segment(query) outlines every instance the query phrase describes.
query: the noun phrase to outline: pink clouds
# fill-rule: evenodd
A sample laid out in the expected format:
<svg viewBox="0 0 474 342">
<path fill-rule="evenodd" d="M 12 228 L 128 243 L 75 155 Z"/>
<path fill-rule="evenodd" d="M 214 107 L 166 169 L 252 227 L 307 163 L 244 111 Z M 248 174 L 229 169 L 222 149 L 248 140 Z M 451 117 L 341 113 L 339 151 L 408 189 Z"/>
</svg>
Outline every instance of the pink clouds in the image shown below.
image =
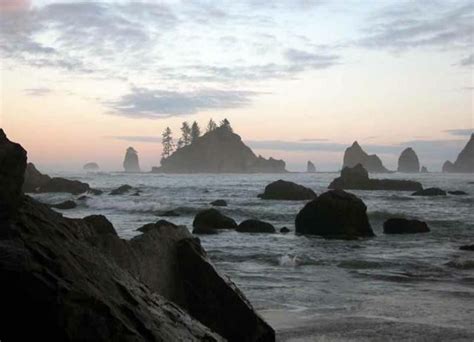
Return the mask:
<svg viewBox="0 0 474 342">
<path fill-rule="evenodd" d="M 31 0 L 1 0 L 0 3 L 0 11 L 16 11 L 27 10 L 30 8 L 31 4 Z"/>
</svg>

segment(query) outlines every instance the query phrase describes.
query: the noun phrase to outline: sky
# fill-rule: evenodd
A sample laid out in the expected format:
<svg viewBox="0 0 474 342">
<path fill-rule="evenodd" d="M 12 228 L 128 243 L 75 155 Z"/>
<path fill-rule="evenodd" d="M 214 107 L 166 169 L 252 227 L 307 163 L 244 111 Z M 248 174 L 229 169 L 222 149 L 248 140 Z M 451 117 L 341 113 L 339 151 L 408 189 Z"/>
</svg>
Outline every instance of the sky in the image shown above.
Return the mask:
<svg viewBox="0 0 474 342">
<path fill-rule="evenodd" d="M 160 163 L 162 131 L 169 125 L 177 138 L 182 121 L 197 121 L 203 128 L 211 117 L 217 122 L 227 117 L 236 132 L 259 155 L 284 159 L 290 171 L 303 171 L 307 160 L 312 160 L 320 171 L 340 170 L 344 149 L 357 140 L 368 153 L 377 153 L 388 168 L 395 169 L 399 155 L 405 147 L 413 147 L 423 165 L 437 172 L 446 159 L 454 160 L 469 138 L 474 125 L 474 1 L 399 1 L 340 0 L 146 1 L 0 0 L 0 125 L 11 139 L 20 143 L 28 150 L 28 159 L 44 170 L 74 170 L 89 162 L 96 162 L 105 170 L 121 170 L 126 147 L 132 146 L 138 151 L 143 171 Z"/>
</svg>

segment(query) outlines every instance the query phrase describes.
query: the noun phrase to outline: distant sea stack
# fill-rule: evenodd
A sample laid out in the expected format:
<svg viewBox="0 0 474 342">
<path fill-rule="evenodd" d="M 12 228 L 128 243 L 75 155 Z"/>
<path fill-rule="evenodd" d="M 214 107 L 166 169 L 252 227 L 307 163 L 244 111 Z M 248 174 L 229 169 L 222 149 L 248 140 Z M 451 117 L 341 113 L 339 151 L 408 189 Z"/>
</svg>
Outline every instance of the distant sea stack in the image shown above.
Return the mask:
<svg viewBox="0 0 474 342">
<path fill-rule="evenodd" d="M 94 162 L 88 162 L 90 163 L 86 163 L 83 167 L 84 170 L 89 171 L 98 171 L 100 169 L 98 164 Z"/>
<path fill-rule="evenodd" d="M 474 173 L 474 132 L 471 136 L 470 139 L 458 156 L 455 162 L 446 161 L 443 165 L 442 172 L 463 173 Z"/>
<path fill-rule="evenodd" d="M 137 152 L 133 147 L 129 147 L 126 152 L 124 160 L 123 165 L 125 172 L 136 173 L 141 171 L 139 164 L 138 156 Z"/>
<path fill-rule="evenodd" d="M 420 165 L 418 157 L 415 152 L 412 148 L 406 148 L 401 154 L 398 161 L 398 172 L 413 173 L 418 173 L 420 170 Z"/>
<path fill-rule="evenodd" d="M 305 172 L 310 173 L 314 173 L 316 172 L 316 168 L 314 164 L 310 161 L 308 161 L 307 164 L 307 171 Z"/>
<path fill-rule="evenodd" d="M 286 172 L 284 161 L 271 158 L 267 159 L 255 155 L 250 148 L 243 143 L 240 136 L 236 134 L 228 127 L 222 126 L 211 130 L 188 145 L 180 148 L 167 158 L 162 159 L 161 166 L 153 168 L 151 172 L 164 173 L 282 173 Z"/>
<path fill-rule="evenodd" d="M 368 155 L 360 146 L 356 140 L 352 146 L 346 149 L 343 162 L 343 167 L 353 167 L 360 163 L 368 172 L 376 172 L 380 173 L 389 172 L 383 165 L 381 159 L 376 155 Z"/>
</svg>

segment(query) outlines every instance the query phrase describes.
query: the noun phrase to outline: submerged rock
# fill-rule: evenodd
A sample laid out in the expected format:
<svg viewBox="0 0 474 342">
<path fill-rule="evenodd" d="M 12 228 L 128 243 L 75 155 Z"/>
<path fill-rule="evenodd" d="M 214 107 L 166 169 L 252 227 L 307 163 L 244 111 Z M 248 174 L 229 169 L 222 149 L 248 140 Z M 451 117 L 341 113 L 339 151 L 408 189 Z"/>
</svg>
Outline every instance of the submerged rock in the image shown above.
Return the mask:
<svg viewBox="0 0 474 342">
<path fill-rule="evenodd" d="M 221 212 L 215 209 L 207 209 L 199 212 L 195 217 L 193 223 L 193 234 L 213 234 L 217 233 L 217 230 L 224 229 L 237 229 L 237 223 L 231 218 L 222 214 Z"/>
<path fill-rule="evenodd" d="M 437 188 L 431 187 L 433 188 L 428 188 L 423 190 L 417 191 L 412 194 L 412 196 L 446 196 L 447 194 L 444 190 Z"/>
<path fill-rule="evenodd" d="M 368 155 L 360 146 L 356 140 L 351 147 L 347 148 L 344 154 L 343 167 L 353 167 L 360 163 L 368 172 L 376 172 L 383 173 L 388 171 L 383 165 L 381 159 L 376 155 Z"/>
<path fill-rule="evenodd" d="M 275 233 L 276 231 L 273 225 L 269 223 L 262 221 L 254 219 L 250 219 L 244 221 L 240 223 L 236 229 L 236 231 L 244 233 Z"/>
<path fill-rule="evenodd" d="M 263 194 L 258 195 L 259 198 L 267 200 L 308 200 L 313 199 L 317 197 L 316 193 L 313 190 L 292 182 L 281 180 L 273 182 L 266 186 Z"/>
<path fill-rule="evenodd" d="M 50 205 L 51 208 L 60 209 L 64 210 L 73 209 L 77 207 L 77 205 L 74 201 L 70 200 L 66 200 L 66 201 L 56 204 Z"/>
<path fill-rule="evenodd" d="M 448 195 L 449 194 L 457 196 L 462 196 L 467 195 L 469 194 L 463 191 L 457 190 L 454 191 L 448 191 Z"/>
<path fill-rule="evenodd" d="M 308 161 L 307 164 L 307 171 L 305 172 L 310 173 L 314 173 L 316 172 L 316 168 L 314 164 L 310 161 Z"/>
<path fill-rule="evenodd" d="M 404 234 L 423 233 L 430 232 L 428 225 L 424 222 L 417 220 L 410 220 L 402 218 L 391 218 L 384 222 L 383 229 L 385 234 Z"/>
<path fill-rule="evenodd" d="M 415 152 L 412 148 L 406 148 L 401 154 L 398 161 L 398 172 L 414 173 L 418 173 L 420 170 L 420 165 L 418 157 Z"/>
<path fill-rule="evenodd" d="M 139 164 L 138 154 L 136 150 L 132 147 L 129 147 L 126 152 L 123 164 L 124 170 L 126 172 L 133 173 L 137 173 L 141 172 L 141 170 Z"/>
<path fill-rule="evenodd" d="M 374 234 L 370 225 L 366 212 L 367 208 L 362 200 L 353 194 L 340 190 L 331 190 L 324 193 L 314 200 L 306 204 L 296 217 L 295 224 L 295 233 L 300 234 L 318 235 L 329 238 L 336 238 L 351 239 L 361 237 L 372 237 Z"/>
<path fill-rule="evenodd" d="M 360 163 L 351 168 L 346 166 L 341 172 L 341 176 L 333 180 L 328 187 L 330 189 L 346 189 L 369 190 L 379 190 L 402 191 L 417 191 L 422 190 L 422 186 L 419 182 L 407 180 L 375 179 L 370 179 L 368 173 Z"/>
<path fill-rule="evenodd" d="M 224 200 L 218 199 L 220 200 L 216 200 L 210 203 L 213 206 L 217 206 L 224 207 L 228 205 L 226 201 Z"/>
<path fill-rule="evenodd" d="M 179 217 L 180 215 L 178 211 L 176 210 L 168 210 L 166 211 L 165 211 L 159 214 L 159 216 L 164 217 Z"/>
<path fill-rule="evenodd" d="M 460 246 L 460 248 L 458 249 L 465 251 L 474 251 L 474 244 L 472 245 L 466 245 Z"/>
<path fill-rule="evenodd" d="M 459 154 L 455 162 L 446 161 L 443 166 L 442 170 L 443 172 L 464 173 L 474 173 L 474 132 L 466 145 Z"/>
<path fill-rule="evenodd" d="M 280 233 L 281 233 L 285 234 L 290 232 L 290 228 L 289 230 L 287 227 L 283 227 L 280 229 Z"/>
<path fill-rule="evenodd" d="M 133 187 L 129 185 L 126 184 L 121 186 L 120 187 L 115 189 L 110 192 L 110 195 L 121 195 L 127 193 L 133 189 Z"/>
<path fill-rule="evenodd" d="M 89 171 L 98 171 L 100 169 L 98 164 L 94 162 L 87 162 L 83 167 L 84 170 Z"/>
</svg>

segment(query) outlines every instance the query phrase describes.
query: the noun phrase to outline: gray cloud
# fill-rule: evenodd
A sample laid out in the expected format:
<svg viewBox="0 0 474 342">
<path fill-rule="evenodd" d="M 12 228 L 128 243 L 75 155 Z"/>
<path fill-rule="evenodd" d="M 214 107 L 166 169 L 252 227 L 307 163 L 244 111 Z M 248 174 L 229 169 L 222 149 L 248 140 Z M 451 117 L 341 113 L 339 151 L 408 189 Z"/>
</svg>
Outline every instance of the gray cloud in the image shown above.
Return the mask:
<svg viewBox="0 0 474 342">
<path fill-rule="evenodd" d="M 225 109 L 242 107 L 248 105 L 253 97 L 259 93 L 248 91 L 204 89 L 190 91 L 182 91 L 156 90 L 141 88 L 133 88 L 131 93 L 123 96 L 118 101 L 107 102 L 106 104 L 112 107 L 116 114 L 132 117 L 161 118 L 173 116 L 188 115 L 212 109 Z"/>
<path fill-rule="evenodd" d="M 474 129 L 470 128 L 472 129 L 455 129 L 445 130 L 444 132 L 448 133 L 455 136 L 469 136 L 474 133 Z"/>
<path fill-rule="evenodd" d="M 52 92 L 52 90 L 51 89 L 42 87 L 43 88 L 34 88 L 24 89 L 24 93 L 27 95 L 32 96 L 43 96 L 48 94 Z"/>
<path fill-rule="evenodd" d="M 470 66 L 474 65 L 474 54 L 470 54 L 470 55 L 462 59 L 461 60 L 459 64 L 462 66 Z"/>
<path fill-rule="evenodd" d="M 293 66 L 293 68 L 297 68 L 294 70 L 303 70 L 307 68 L 318 69 L 326 68 L 335 65 L 338 61 L 340 57 L 336 55 L 330 54 L 321 54 L 295 49 L 287 49 L 284 54 L 286 58 Z"/>
</svg>

